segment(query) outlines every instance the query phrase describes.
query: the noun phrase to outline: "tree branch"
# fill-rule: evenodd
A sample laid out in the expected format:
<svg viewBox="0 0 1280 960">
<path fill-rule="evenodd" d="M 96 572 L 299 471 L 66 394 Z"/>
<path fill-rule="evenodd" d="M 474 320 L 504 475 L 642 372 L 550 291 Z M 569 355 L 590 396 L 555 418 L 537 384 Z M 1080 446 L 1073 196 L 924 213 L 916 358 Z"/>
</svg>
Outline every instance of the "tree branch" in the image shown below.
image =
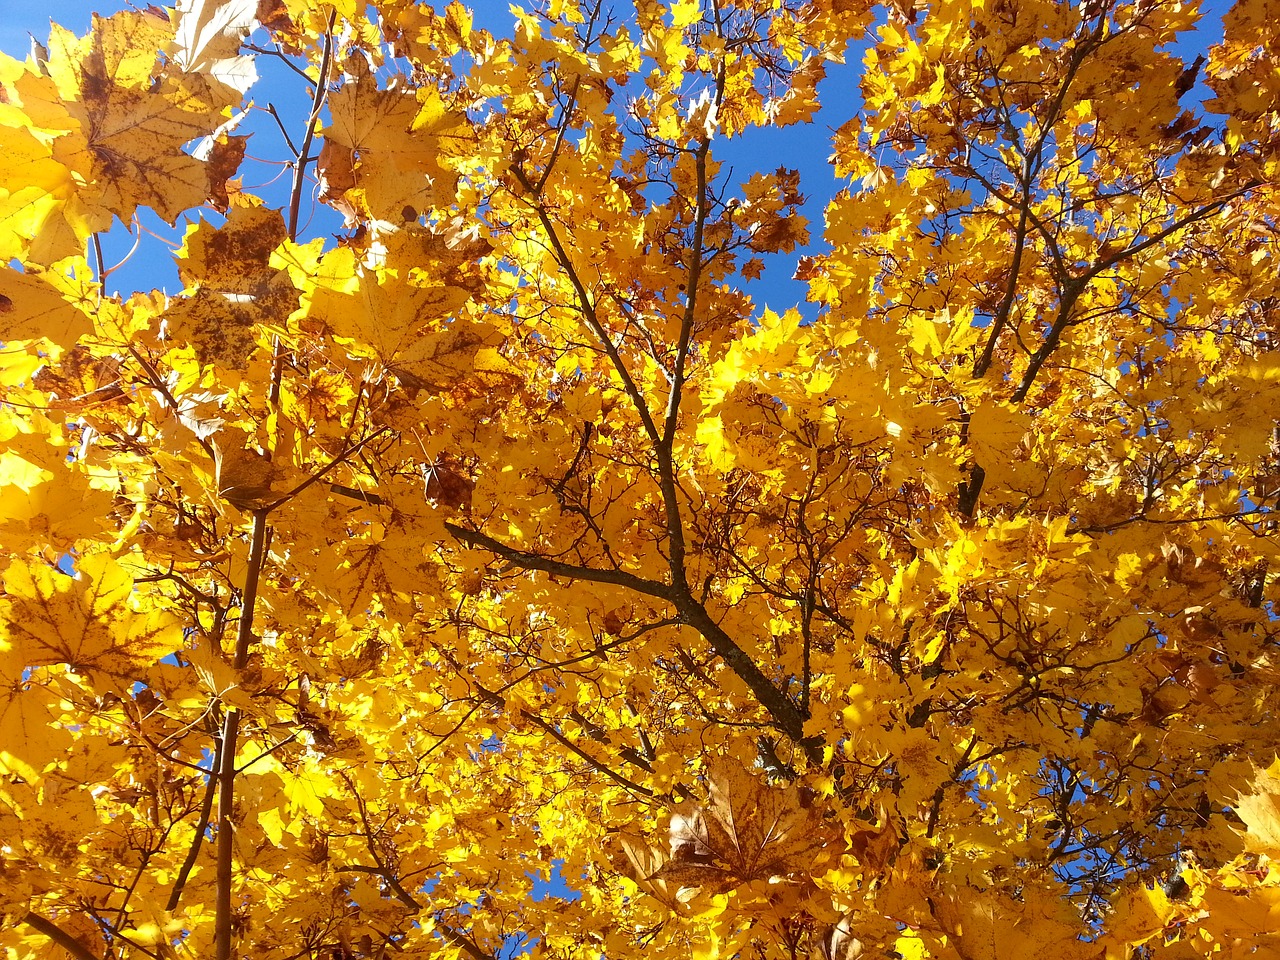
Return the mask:
<svg viewBox="0 0 1280 960">
<path fill-rule="evenodd" d="M 75 960 L 101 960 L 77 940 L 52 922 L 32 912 L 28 912 L 22 919 L 23 922 L 45 936 L 64 949 Z"/>
<path fill-rule="evenodd" d="M 617 585 L 675 604 L 677 594 L 672 588 L 659 582 L 650 580 L 619 570 L 603 570 L 560 561 L 511 547 L 485 534 L 446 521 L 445 528 L 458 540 L 471 547 L 481 547 L 522 568 L 541 571 L 571 579 Z"/>
<path fill-rule="evenodd" d="M 395 871 L 383 862 L 374 840 L 372 827 L 369 822 L 367 805 L 348 775 L 343 773 L 342 778 L 351 790 L 359 811 L 364 831 L 365 846 L 377 866 L 373 867 L 361 865 L 337 868 L 355 871 L 374 873 L 383 879 L 398 899 L 409 908 L 420 911 L 427 909 L 403 885 Z M 469 938 L 438 921 L 435 927 L 447 941 L 456 946 L 474 960 L 493 960 Z"/>
<path fill-rule="evenodd" d="M 219 800 L 217 838 L 215 953 L 216 960 L 232 960 L 232 890 L 234 875 L 234 783 L 236 774 L 235 759 L 239 725 L 239 711 L 233 708 L 227 711 L 220 748 L 221 754 L 218 775 Z M 264 560 L 269 509 L 260 509 L 254 512 L 248 566 L 241 601 L 241 608 L 233 666 L 239 672 L 247 665 L 253 634 L 252 629 L 259 581 Z"/>
<path fill-rule="evenodd" d="M 668 559 L 674 584 L 682 587 L 686 582 L 684 562 L 685 546 L 673 458 L 673 449 L 686 373 L 685 369 L 691 345 L 697 301 L 697 291 L 701 276 L 706 215 L 707 161 L 711 139 L 703 137 L 695 153 L 696 189 L 694 233 L 685 288 L 685 305 L 671 378 L 661 438 L 656 445 L 657 464 L 666 520 L 669 555 Z"/>
<path fill-rule="evenodd" d="M 596 760 L 562 734 L 551 724 L 534 714 L 522 709 L 521 716 L 539 727 L 598 772 L 606 776 L 624 788 L 650 798 L 655 796 L 652 790 L 639 784 L 620 774 Z"/>
<path fill-rule="evenodd" d="M 1014 403 L 1025 399 L 1041 368 L 1057 347 L 1066 328 L 1071 325 L 1073 308 L 1089 282 L 1105 270 L 1133 257 L 1159 243 L 1174 233 L 1219 211 L 1232 200 L 1253 189 L 1256 184 L 1251 183 L 1178 219 L 1146 239 L 1100 260 L 1082 274 L 1067 281 L 1063 289 L 1057 317 L 1041 345 L 1033 356 L 1018 387 L 1011 398 Z"/>
<path fill-rule="evenodd" d="M 329 71 L 332 60 L 333 46 L 333 28 L 336 16 L 336 10 L 330 16 L 324 39 L 324 48 L 311 109 L 309 114 L 307 127 L 294 169 L 294 174 L 291 186 L 288 225 L 288 234 L 291 239 L 296 239 L 302 187 L 304 181 L 310 148 L 326 95 Z"/>
<path fill-rule="evenodd" d="M 1019 220 L 1015 235 L 1015 248 L 1006 289 L 996 313 L 983 352 L 973 368 L 973 377 L 979 378 L 985 375 L 991 365 L 998 339 L 1007 323 L 1015 299 L 1023 254 L 1028 233 L 1027 225 L 1031 214 L 1031 186 L 1038 169 L 1046 145 L 1063 106 L 1069 88 L 1086 57 L 1095 50 L 1103 29 L 1101 22 L 1073 51 L 1061 84 L 1045 118 L 1040 124 L 1040 135 L 1035 145 L 1024 157 L 1022 176 L 1018 179 L 1022 194 L 1019 204 Z"/>
<path fill-rule="evenodd" d="M 619 351 L 601 322 L 589 295 L 562 243 L 553 223 L 541 203 L 525 198 L 530 204 L 547 234 L 558 263 L 565 272 L 573 288 L 583 317 L 588 327 L 601 345 L 622 382 L 624 390 L 638 414 L 646 432 L 655 445 L 659 444 L 661 436 L 644 396 L 623 361 Z M 530 197 L 537 198 L 536 189 L 520 166 L 516 163 L 512 168 L 512 173 Z"/>
<path fill-rule="evenodd" d="M 219 737 L 205 788 L 205 793 L 202 803 L 201 810 L 188 851 L 171 891 L 166 907 L 169 912 L 176 910 L 190 873 L 197 861 L 205 833 L 212 815 L 213 803 L 218 784 L 218 772 L 221 767 L 223 740 Z"/>
<path fill-rule="evenodd" d="M 720 626 L 686 589 L 676 604 L 685 622 L 696 629 L 707 641 L 716 653 L 748 687 L 769 714 L 775 726 L 802 749 L 810 761 L 821 766 L 823 752 L 819 738 L 806 739 L 804 735 L 804 717 L 798 706 L 770 681 L 751 658 Z"/>
<path fill-rule="evenodd" d="M 484 534 L 446 522 L 445 527 L 456 538 L 468 546 L 484 548 L 505 560 L 525 569 L 537 570 L 575 580 L 613 584 L 664 600 L 676 608 L 682 622 L 694 628 L 707 641 L 714 651 L 747 686 L 770 715 L 774 726 L 802 748 L 812 762 L 821 764 L 822 750 L 817 740 L 804 741 L 804 718 L 800 709 L 768 679 L 748 654 L 727 634 L 693 595 L 687 586 L 673 587 L 622 571 L 601 570 L 563 562 L 513 548 Z"/>
</svg>

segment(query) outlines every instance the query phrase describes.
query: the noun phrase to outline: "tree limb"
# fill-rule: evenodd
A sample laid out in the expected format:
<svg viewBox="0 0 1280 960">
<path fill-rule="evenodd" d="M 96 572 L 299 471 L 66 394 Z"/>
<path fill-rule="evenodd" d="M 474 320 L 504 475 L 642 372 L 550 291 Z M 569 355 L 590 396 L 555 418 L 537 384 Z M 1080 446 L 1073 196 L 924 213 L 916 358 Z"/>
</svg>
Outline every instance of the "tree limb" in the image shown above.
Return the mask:
<svg viewBox="0 0 1280 960">
<path fill-rule="evenodd" d="M 1014 403 L 1025 399 L 1040 369 L 1059 344 L 1063 332 L 1072 322 L 1072 311 L 1089 282 L 1105 270 L 1133 257 L 1159 243 L 1174 233 L 1219 211 L 1231 201 L 1252 189 L 1256 184 L 1250 183 L 1244 187 L 1209 203 L 1178 219 L 1144 240 L 1101 259 L 1082 274 L 1067 281 L 1062 291 L 1058 314 L 1044 340 L 1033 356 L 1018 387 L 1011 398 Z"/>
<path fill-rule="evenodd" d="M 239 711 L 233 708 L 227 711 L 220 747 L 221 754 L 218 772 L 218 807 L 216 888 L 215 957 L 219 960 L 232 960 L 232 890 L 234 875 L 234 829 L 233 820 L 236 747 L 239 727 Z M 241 608 L 233 666 L 236 671 L 243 671 L 248 661 L 258 586 L 264 559 L 269 509 L 260 509 L 254 512 L 248 567 L 241 599 Z"/>
<path fill-rule="evenodd" d="M 538 726 L 554 739 L 580 758 L 595 770 L 611 779 L 624 788 L 652 798 L 656 795 L 652 790 L 629 779 L 596 760 L 567 738 L 551 724 L 534 714 L 522 709 L 521 716 Z"/>
<path fill-rule="evenodd" d="M 185 858 L 170 893 L 165 909 L 170 912 L 176 910 L 190 873 L 198 858 L 204 835 L 210 820 L 218 784 L 218 772 L 221 767 L 223 741 L 221 737 L 217 741 L 216 750 L 205 786 L 205 793 L 195 830 Z"/>
<path fill-rule="evenodd" d="M 571 579 L 617 585 L 675 604 L 677 594 L 670 586 L 619 570 L 603 570 L 564 562 L 514 548 L 482 533 L 462 527 L 447 521 L 444 526 L 454 537 L 468 546 L 484 548 L 505 560 L 525 569 L 537 570 Z"/>
<path fill-rule="evenodd" d="M 52 922 L 32 912 L 28 912 L 22 919 L 23 922 L 48 938 L 68 952 L 74 960 L 101 960 L 77 940 Z"/>
</svg>

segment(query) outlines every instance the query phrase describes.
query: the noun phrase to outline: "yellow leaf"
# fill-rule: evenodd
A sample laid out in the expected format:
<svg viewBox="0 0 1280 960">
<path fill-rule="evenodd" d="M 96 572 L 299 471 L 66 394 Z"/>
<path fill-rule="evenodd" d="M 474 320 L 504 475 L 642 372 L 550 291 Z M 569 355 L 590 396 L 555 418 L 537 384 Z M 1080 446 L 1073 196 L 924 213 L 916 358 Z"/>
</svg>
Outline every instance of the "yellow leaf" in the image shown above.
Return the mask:
<svg viewBox="0 0 1280 960">
<path fill-rule="evenodd" d="M 1233 806 L 1236 813 L 1244 822 L 1246 829 L 1243 833 L 1247 850 L 1280 858 L 1280 760 L 1276 760 L 1265 770 L 1259 771 L 1247 788 L 1243 790 Z"/>
<path fill-rule="evenodd" d="M 15 656 L 29 666 L 63 663 L 84 671 L 101 671 L 111 676 L 128 677 L 184 645 L 180 620 L 168 611 L 142 608 L 133 592 L 134 578 L 108 554 L 100 553 L 78 558 L 74 577 L 42 564 L 15 559 L 5 571 L 3 580 L 7 598 L 0 602 L 0 636 L 12 646 Z"/>
<path fill-rule="evenodd" d="M 416 92 L 409 88 L 380 89 L 364 58 L 357 53 L 347 64 L 349 80 L 327 101 L 332 121 L 325 131 L 325 153 L 322 157 L 321 171 L 331 183 L 322 199 L 332 199 L 340 189 L 348 201 L 363 205 L 365 216 L 397 223 L 416 220 L 421 214 L 452 200 L 456 176 L 446 161 L 472 138 L 466 115 L 448 108 L 435 88 L 428 87 Z"/>
<path fill-rule="evenodd" d="M 20 776 L 29 783 L 38 784 L 44 769 L 64 756 L 72 741 L 72 735 L 63 724 L 57 722 L 60 716 L 59 697 L 40 684 L 30 681 L 27 658 L 0 636 L 0 772 Z"/>
<path fill-rule="evenodd" d="M 8 266 L 0 267 L 0 341 L 44 340 L 61 348 L 68 348 L 94 329 L 87 311 L 92 309 L 89 289 L 83 287 L 77 292 L 75 282 L 61 275 L 56 271 L 22 273 Z"/>
<path fill-rule="evenodd" d="M 698 21 L 701 17 L 701 0 L 676 0 L 672 4 L 670 9 L 673 26 L 678 29 L 682 29 Z"/>
</svg>

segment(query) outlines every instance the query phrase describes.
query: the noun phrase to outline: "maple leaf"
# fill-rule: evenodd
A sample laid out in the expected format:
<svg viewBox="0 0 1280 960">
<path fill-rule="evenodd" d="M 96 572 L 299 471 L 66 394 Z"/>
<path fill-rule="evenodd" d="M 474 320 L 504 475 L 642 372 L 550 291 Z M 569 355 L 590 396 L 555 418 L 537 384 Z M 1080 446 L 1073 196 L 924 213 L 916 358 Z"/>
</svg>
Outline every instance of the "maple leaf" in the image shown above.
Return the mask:
<svg viewBox="0 0 1280 960">
<path fill-rule="evenodd" d="M 95 15 L 90 33 L 80 39 L 55 25 L 40 71 L 15 72 L 9 60 L 3 84 L 36 124 L 35 136 L 47 144 L 47 156 L 32 146 L 20 169 L 35 176 L 43 188 L 33 193 L 29 187 L 9 194 L 0 203 L 0 239 L 9 231 L 29 239 L 34 260 L 45 264 L 74 253 L 89 234 L 106 226 L 111 214 L 127 220 L 139 206 L 150 206 L 171 224 L 183 210 L 200 205 L 211 192 L 206 164 L 183 152 L 183 145 L 217 128 L 229 99 L 199 73 L 160 76 L 158 54 L 173 38 L 168 19 L 153 12 L 123 12 L 105 20 Z"/>
<path fill-rule="evenodd" d="M 252 56 L 239 54 L 240 46 L 258 19 L 259 0 L 177 0 L 175 7 L 174 49 L 176 61 L 184 72 L 206 74 L 242 95 L 258 80 Z"/>
<path fill-rule="evenodd" d="M 47 342 L 58 348 L 71 348 L 83 336 L 94 329 L 88 312 L 94 308 L 95 292 L 89 285 L 68 277 L 66 269 L 72 262 L 64 262 L 49 271 L 20 272 L 8 266 L 0 267 L 0 338 L 6 341 L 34 340 Z"/>
<path fill-rule="evenodd" d="M 23 660 L 29 666 L 64 663 L 82 671 L 100 671 L 113 677 L 130 677 L 183 645 L 181 622 L 172 612 L 140 609 L 134 592 L 134 578 L 108 554 L 96 552 L 78 560 L 75 578 L 44 565 L 15 560 L 4 571 L 3 635 L 13 658 Z"/>
<path fill-rule="evenodd" d="M 30 668 L 25 656 L 7 641 L 0 641 L 0 769 L 7 774 L 19 776 L 31 783 L 39 783 L 44 770 L 63 756 L 73 740 L 73 735 L 58 722 L 62 714 L 59 695 L 41 684 L 29 679 Z"/>
<path fill-rule="evenodd" d="M 0 908 L 21 919 L 2 938 L 13 955 L 265 957 L 502 956 L 524 944 L 553 956 L 823 958 L 1177 957 L 1275 952 L 1275 769 L 1260 772 L 1276 742 L 1276 509 L 1275 18 L 1262 0 L 1240 0 L 1224 19 L 1224 40 L 1190 63 L 1199 28 L 1194 4 L 992 4 L 813 0 L 718 4 L 645 0 L 604 13 L 579 0 L 551 0 L 492 33 L 458 0 L 436 12 L 408 0 L 182 0 L 178 7 L 99 16 L 83 39 L 59 28 L 24 61 L 0 56 L 0 569 Z M 206 202 L 219 213 L 169 230 L 135 220 L 136 263 L 175 266 L 182 291 L 103 292 L 139 274 L 109 264 L 111 221 L 151 208 L 170 223 Z M 803 152 L 756 168 L 738 145 L 800 127 L 833 138 L 835 188 Z M 795 251 L 810 305 L 776 311 L 768 255 Z M 257 69 L 271 87 L 270 131 L 246 149 L 259 109 L 240 103 Z M 826 247 L 810 249 L 808 196 L 824 208 Z M 865 47 L 844 75 L 818 83 L 854 39 Z"/>
<path fill-rule="evenodd" d="M 329 324 L 335 336 L 349 341 L 354 354 L 378 359 L 411 389 L 445 390 L 472 373 L 502 376 L 508 365 L 494 350 L 502 338 L 490 325 L 454 315 L 475 296 L 477 276 L 455 269 L 464 260 L 466 248 L 456 252 L 449 250 L 445 239 L 433 235 L 410 233 L 401 241 L 414 255 L 414 266 L 407 276 L 388 270 L 364 271 L 355 284 L 354 253 L 341 249 L 328 255 L 322 265 L 321 284 L 309 295 L 308 316 Z"/>
<path fill-rule="evenodd" d="M 0 527 L 11 550 L 17 552 L 32 548 L 53 548 L 62 552 L 102 538 L 106 532 L 103 517 L 110 515 L 113 506 L 110 494 L 94 486 L 80 463 L 70 453 L 65 431 L 41 415 L 34 415 L 25 425 L 7 424 L 0 427 L 4 449 L 0 456 Z M 97 398 L 109 403 L 112 390 L 108 389 Z M 44 379 L 42 370 L 36 373 L 36 379 Z"/>
<path fill-rule="evenodd" d="M 1244 837 L 1248 849 L 1270 855 L 1280 849 L 1280 763 L 1273 763 L 1269 768 L 1258 771 L 1249 785 L 1241 791 L 1240 796 L 1233 805 L 1236 813 L 1244 823 Z"/>
<path fill-rule="evenodd" d="M 814 857 L 830 842 L 815 810 L 804 803 L 796 788 L 777 788 L 761 782 L 733 760 L 717 759 L 708 768 L 709 800 L 707 806 L 690 806 L 672 815 L 670 829 L 671 858 L 652 877 L 683 887 L 707 886 L 718 889 L 758 879 L 773 879 L 812 868 Z"/>
<path fill-rule="evenodd" d="M 218 229 L 203 221 L 190 227 L 178 257 L 179 276 L 191 294 L 172 300 L 165 313 L 169 338 L 193 345 L 200 362 L 217 364 L 227 369 L 244 369 L 265 329 L 283 329 L 283 319 L 297 307 L 298 293 L 286 271 L 270 266 L 272 255 L 288 234 L 281 213 L 270 209 L 237 207 L 230 211 L 225 223 Z"/>
<path fill-rule="evenodd" d="M 470 137 L 466 116 L 448 108 L 437 91 L 429 87 L 415 91 L 404 86 L 381 90 L 363 57 L 356 55 L 348 64 L 348 82 L 328 100 L 332 121 L 326 129 L 320 169 L 326 184 L 324 198 L 336 203 L 339 197 L 369 218 L 397 223 L 418 218 L 422 213 L 451 202 L 457 175 L 448 164 L 449 157 L 460 152 Z"/>
</svg>

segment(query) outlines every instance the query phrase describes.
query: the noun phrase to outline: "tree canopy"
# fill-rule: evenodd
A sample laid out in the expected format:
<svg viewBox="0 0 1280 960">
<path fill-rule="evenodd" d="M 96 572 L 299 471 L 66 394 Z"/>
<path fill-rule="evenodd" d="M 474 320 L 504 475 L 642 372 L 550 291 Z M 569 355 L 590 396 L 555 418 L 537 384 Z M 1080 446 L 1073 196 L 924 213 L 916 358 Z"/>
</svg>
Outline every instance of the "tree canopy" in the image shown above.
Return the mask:
<svg viewBox="0 0 1280 960">
<path fill-rule="evenodd" d="M 1266 0 L 1240 0 L 1218 21 L 1193 0 L 546 0 L 511 12 L 507 34 L 481 29 L 467 8 L 388 0 L 185 0 L 96 18 L 85 37 L 58 27 L 23 60 L 0 55 L 0 944 L 8 958 L 339 960 L 431 958 L 937 960 L 1236 958 L 1280 952 L 1280 629 L 1277 625 L 1280 366 L 1280 22 Z M 835 190 L 812 237 L 793 160 L 744 169 L 741 145 L 767 129 L 829 127 Z M 106 232 L 174 262 L 181 290 L 114 291 Z M 805 308 L 759 302 L 760 277 L 798 252 Z M 861 61 L 859 89 L 822 79 L 846 57 Z M 312 205 L 332 210 L 336 232 L 307 226 Z M 146 216 L 172 226 L 171 248 L 146 235 Z"/>
</svg>

